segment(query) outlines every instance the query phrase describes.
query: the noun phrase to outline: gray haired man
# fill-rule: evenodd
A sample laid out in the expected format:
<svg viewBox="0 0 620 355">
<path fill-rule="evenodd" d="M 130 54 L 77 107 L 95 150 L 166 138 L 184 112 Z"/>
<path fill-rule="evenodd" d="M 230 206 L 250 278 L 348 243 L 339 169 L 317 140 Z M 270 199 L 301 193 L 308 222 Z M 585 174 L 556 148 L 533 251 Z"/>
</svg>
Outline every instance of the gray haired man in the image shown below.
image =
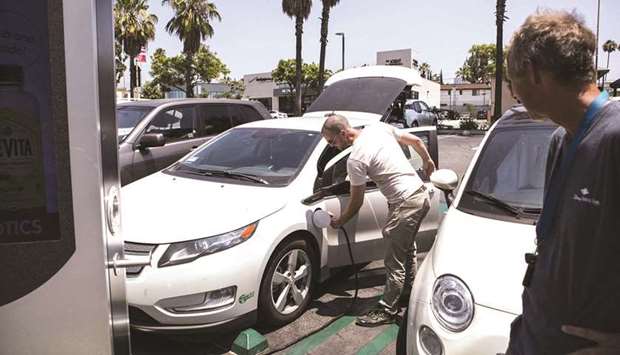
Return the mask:
<svg viewBox="0 0 620 355">
<path fill-rule="evenodd" d="M 607 92 L 600 92 L 595 83 L 593 56 L 596 46 L 595 36 L 575 13 L 560 11 L 541 11 L 530 16 L 514 35 L 507 56 L 507 70 L 513 94 L 521 101 L 533 117 L 548 117 L 561 126 L 552 137 L 549 150 L 543 208 L 537 226 L 536 253 L 526 254 L 528 268 L 523 281 L 524 289 L 522 297 L 523 313 L 512 324 L 508 354 L 620 354 L 620 103 L 608 101 Z"/>
<path fill-rule="evenodd" d="M 363 326 L 374 326 L 394 322 L 398 309 L 398 302 L 403 290 L 407 273 L 412 273 L 415 263 L 413 259 L 415 254 L 415 238 L 421 222 L 429 210 L 429 198 L 422 181 L 405 156 L 399 144 L 411 145 L 424 161 L 424 169 L 429 176 L 435 170 L 435 166 L 423 142 L 414 135 L 402 132 L 391 126 L 379 122 L 368 126 L 362 130 L 351 127 L 347 119 L 341 115 L 333 114 L 328 116 L 322 129 L 322 135 L 330 145 L 342 150 L 352 145 L 352 150 L 347 162 L 347 170 L 351 184 L 350 191 L 351 198 L 339 217 L 332 219 L 332 227 L 337 228 L 349 221 L 359 210 L 363 203 L 367 177 L 374 181 L 388 201 L 389 207 L 388 221 L 383 229 L 386 248 L 384 261 L 387 272 L 387 279 L 383 297 L 378 306 L 357 319 L 357 324 Z"/>
</svg>

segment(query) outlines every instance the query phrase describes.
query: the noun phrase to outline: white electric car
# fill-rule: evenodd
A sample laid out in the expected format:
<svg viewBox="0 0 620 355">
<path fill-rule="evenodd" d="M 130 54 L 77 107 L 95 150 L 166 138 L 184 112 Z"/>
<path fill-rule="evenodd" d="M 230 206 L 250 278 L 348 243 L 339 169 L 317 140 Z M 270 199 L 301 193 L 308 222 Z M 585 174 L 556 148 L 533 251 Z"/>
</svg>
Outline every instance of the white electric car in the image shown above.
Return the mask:
<svg viewBox="0 0 620 355">
<path fill-rule="evenodd" d="M 550 137 L 557 126 L 548 121 L 532 121 L 521 106 L 509 110 L 488 132 L 472 161 L 441 225 L 434 245 L 421 266 L 415 280 L 409 304 L 406 327 L 407 337 L 407 353 L 428 355 L 489 354 L 504 353 L 508 344 L 510 324 L 521 311 L 522 280 L 526 269 L 524 254 L 535 249 L 535 224 L 542 206 L 545 170 Z"/>
<path fill-rule="evenodd" d="M 122 215 L 126 257 L 147 261 L 149 266 L 127 269 L 127 297 L 132 325 L 136 330 L 153 331 L 220 330 L 253 322 L 259 316 L 262 321 L 277 325 L 292 321 L 304 311 L 309 303 L 314 285 L 328 277 L 331 268 L 348 264 L 349 258 L 343 233 L 330 228 L 318 229 L 312 222 L 312 215 L 319 209 L 339 214 L 349 198 L 349 184 L 346 174 L 346 160 L 350 149 L 339 151 L 327 145 L 320 135 L 326 112 L 336 111 L 344 114 L 355 127 L 362 127 L 378 122 L 401 92 L 414 86 L 417 73 L 404 68 L 372 68 L 342 72 L 329 79 L 328 86 L 303 118 L 291 118 L 248 123 L 222 133 L 166 169 L 124 187 L 122 191 Z M 383 257 L 381 228 L 387 217 L 387 203 L 375 185 L 368 182 L 364 203 L 357 217 L 346 225 L 356 262 L 362 263 Z M 440 218 L 440 194 L 423 174 L 421 160 L 412 148 L 404 146 L 403 152 L 426 182 L 431 198 L 431 209 L 421 226 L 418 238 L 418 250 L 428 250 L 433 241 Z M 437 140 L 435 127 L 407 129 L 424 140 L 437 166 Z"/>
</svg>

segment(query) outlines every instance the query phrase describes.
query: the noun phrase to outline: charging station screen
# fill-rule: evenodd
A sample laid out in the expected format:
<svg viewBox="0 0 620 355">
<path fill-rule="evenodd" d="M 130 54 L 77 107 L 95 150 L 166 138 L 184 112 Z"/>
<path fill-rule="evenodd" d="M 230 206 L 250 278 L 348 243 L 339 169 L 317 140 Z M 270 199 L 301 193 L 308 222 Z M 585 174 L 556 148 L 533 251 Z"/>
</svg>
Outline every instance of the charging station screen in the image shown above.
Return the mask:
<svg viewBox="0 0 620 355">
<path fill-rule="evenodd" d="M 56 149 L 54 139 L 58 126 L 53 117 L 52 100 L 47 1 L 40 1 L 37 5 L 21 6 L 12 2 L 10 10 L 0 4 L 0 243 L 17 243 L 60 239 L 60 234 L 57 182 Z"/>
</svg>

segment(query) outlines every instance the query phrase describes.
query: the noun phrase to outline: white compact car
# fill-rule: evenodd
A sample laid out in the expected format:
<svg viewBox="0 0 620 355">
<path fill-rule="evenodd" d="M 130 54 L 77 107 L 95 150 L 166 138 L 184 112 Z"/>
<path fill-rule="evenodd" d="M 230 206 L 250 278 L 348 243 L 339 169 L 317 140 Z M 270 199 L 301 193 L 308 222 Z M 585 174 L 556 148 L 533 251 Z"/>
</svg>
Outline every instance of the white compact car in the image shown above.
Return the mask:
<svg viewBox="0 0 620 355">
<path fill-rule="evenodd" d="M 535 249 L 535 224 L 542 206 L 545 170 L 550 137 L 557 126 L 547 121 L 532 121 L 521 106 L 509 110 L 488 132 L 472 161 L 441 225 L 434 245 L 421 266 L 415 280 L 409 304 L 406 328 L 408 354 L 440 355 L 491 354 L 504 353 L 508 344 L 510 324 L 521 311 L 522 280 L 526 269 L 524 254 Z"/>
<path fill-rule="evenodd" d="M 166 169 L 124 187 L 122 191 L 122 216 L 126 258 L 148 261 L 148 266 L 127 269 L 127 297 L 133 329 L 150 331 L 220 330 L 252 322 L 258 319 L 276 325 L 292 321 L 304 311 L 309 303 L 314 285 L 328 277 L 331 268 L 348 264 L 349 260 L 344 234 L 331 228 L 316 228 L 311 219 L 316 210 L 326 210 L 338 215 L 348 201 L 349 184 L 346 173 L 346 162 L 350 149 L 340 151 L 327 145 L 320 135 L 326 109 L 344 113 L 354 126 L 361 127 L 378 122 L 385 111 L 402 91 L 412 86 L 410 72 L 392 68 L 380 72 L 386 76 L 379 76 L 377 67 L 349 74 L 345 72 L 328 82 L 329 86 L 304 117 L 254 122 L 233 128 L 219 135 Z M 383 257 L 381 228 L 387 217 L 387 202 L 373 183 L 368 182 L 364 203 L 357 217 L 345 226 L 351 240 L 356 262 L 362 263 Z M 421 160 L 412 148 L 404 146 L 403 152 L 426 182 L 431 198 L 431 208 L 420 229 L 418 241 L 419 250 L 428 250 L 433 241 L 440 218 L 440 194 L 423 174 Z M 437 140 L 435 127 L 408 129 L 423 139 L 437 165 Z M 361 93 L 346 89 L 359 85 L 375 95 L 379 87 L 385 90 L 367 100 L 350 100 Z"/>
</svg>

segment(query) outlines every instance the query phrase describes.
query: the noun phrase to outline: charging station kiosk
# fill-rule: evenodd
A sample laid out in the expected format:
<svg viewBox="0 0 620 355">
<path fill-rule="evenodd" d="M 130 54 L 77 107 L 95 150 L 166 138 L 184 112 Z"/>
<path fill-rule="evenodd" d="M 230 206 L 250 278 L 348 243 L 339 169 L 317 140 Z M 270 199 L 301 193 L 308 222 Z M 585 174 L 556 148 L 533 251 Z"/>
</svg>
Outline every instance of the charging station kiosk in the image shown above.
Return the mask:
<svg viewBox="0 0 620 355">
<path fill-rule="evenodd" d="M 0 355 L 39 354 L 130 354 L 129 325 L 125 295 L 125 268 L 133 264 L 123 256 L 119 214 L 120 203 L 117 158 L 117 137 L 114 110 L 115 105 L 112 0 L 21 0 L 0 2 Z"/>
</svg>

